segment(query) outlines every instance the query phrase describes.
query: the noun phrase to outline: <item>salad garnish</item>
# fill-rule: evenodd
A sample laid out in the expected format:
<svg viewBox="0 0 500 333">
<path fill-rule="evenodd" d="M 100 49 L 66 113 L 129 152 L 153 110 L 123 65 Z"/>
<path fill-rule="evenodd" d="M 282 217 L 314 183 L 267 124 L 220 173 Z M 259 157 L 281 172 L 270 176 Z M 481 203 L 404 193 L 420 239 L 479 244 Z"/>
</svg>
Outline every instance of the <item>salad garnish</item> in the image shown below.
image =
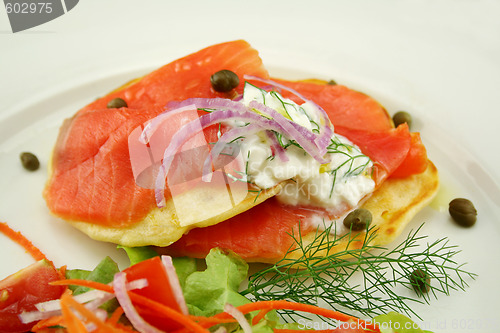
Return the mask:
<svg viewBox="0 0 500 333">
<path fill-rule="evenodd" d="M 417 235 L 422 226 L 408 235 L 407 239 L 392 250 L 372 244 L 376 238 L 376 230 L 368 229 L 364 240 L 352 232 L 341 236 L 331 233 L 328 226 L 322 231 L 318 231 L 313 242 L 305 246 L 300 236 L 294 238 L 298 246 L 287 254 L 301 253 L 296 259 L 287 258 L 248 276 L 249 265 L 234 253 L 214 248 L 205 259 L 206 269 L 198 270 L 197 259 L 160 257 L 149 247 L 129 248 L 123 247 L 131 260 L 131 266 L 118 272 L 116 264 L 107 256 L 92 271 L 60 269 L 65 276 L 49 284 L 57 286 L 69 286 L 60 299 L 36 304 L 37 311 L 23 313 L 19 316 L 23 322 L 41 320 L 33 328 L 33 332 L 42 332 L 47 328 L 65 329 L 71 333 L 102 331 L 111 332 L 165 332 L 164 328 L 157 328 L 158 322 L 148 322 L 152 313 L 164 323 L 190 331 L 207 333 L 208 327 L 226 332 L 273 331 L 277 333 L 298 332 L 305 328 L 299 323 L 313 315 L 330 325 L 328 331 L 335 332 L 336 327 L 356 327 L 365 332 L 380 332 L 384 325 L 410 323 L 415 332 L 423 332 L 408 316 L 420 317 L 411 307 L 412 303 L 430 303 L 430 295 L 448 294 L 451 290 L 464 289 L 476 275 L 467 271 L 454 258 L 459 251 L 444 238 L 426 245 L 423 250 L 417 250 L 417 246 L 428 237 Z M 417 298 L 400 294 L 399 286 L 410 290 L 416 281 L 412 273 L 415 267 L 426 267 L 426 272 L 431 279 L 429 294 L 422 294 Z M 330 254 L 330 250 L 346 237 L 348 241 L 345 252 Z M 166 287 L 173 294 L 167 301 L 152 295 L 164 293 Z M 355 242 L 362 244 L 359 249 L 348 249 Z M 159 277 L 159 271 L 165 271 L 165 281 Z M 248 277 L 247 289 L 240 289 Z M 13 230 L 5 225 L 5 230 Z M 369 320 L 359 319 L 359 315 Z M 280 322 L 278 313 L 284 322 Z"/>
<path fill-rule="evenodd" d="M 249 277 L 248 288 L 240 293 L 256 300 L 287 299 L 307 304 L 326 304 L 330 307 L 339 311 L 367 316 L 372 316 L 394 311 L 421 318 L 412 307 L 413 303 L 430 303 L 432 294 L 436 299 L 439 294 L 448 295 L 451 290 L 464 290 L 468 285 L 468 281 L 477 275 L 466 270 L 463 264 L 457 263 L 456 256 L 460 251 L 457 246 L 449 244 L 448 238 L 442 238 L 426 244 L 422 249 L 418 249 L 429 237 L 419 234 L 423 225 L 408 234 L 407 238 L 392 249 L 382 246 L 376 245 L 377 232 L 373 229 L 368 230 L 363 239 L 353 237 L 356 233 L 351 232 L 340 236 L 330 230 L 335 227 L 331 225 L 317 232 L 313 241 L 306 245 L 300 236 L 292 235 L 295 243 L 284 258 L 273 265 L 253 274 Z M 431 281 L 426 287 L 430 288 L 429 293 L 419 294 L 414 297 L 401 293 L 404 289 L 413 290 L 412 271 L 423 266 Z M 293 313 L 282 313 L 289 320 L 296 321 L 298 317 Z M 345 247 L 345 251 L 333 251 L 339 246 Z"/>
</svg>

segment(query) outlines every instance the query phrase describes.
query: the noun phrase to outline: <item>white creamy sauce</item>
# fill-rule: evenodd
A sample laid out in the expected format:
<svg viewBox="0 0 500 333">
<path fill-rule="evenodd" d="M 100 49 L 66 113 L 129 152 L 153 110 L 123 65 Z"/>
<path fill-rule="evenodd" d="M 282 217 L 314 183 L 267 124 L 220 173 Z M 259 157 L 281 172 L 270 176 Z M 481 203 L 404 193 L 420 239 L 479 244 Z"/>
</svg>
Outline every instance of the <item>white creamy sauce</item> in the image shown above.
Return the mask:
<svg viewBox="0 0 500 333">
<path fill-rule="evenodd" d="M 363 198 L 373 192 L 375 184 L 370 175 L 370 171 L 373 164 L 369 158 L 362 154 L 360 150 L 347 139 L 334 133 L 331 138 L 331 144 L 325 157 L 329 163 L 322 164 L 306 152 L 302 148 L 295 145 L 288 145 L 285 150 L 288 161 L 283 161 L 277 154 L 273 155 L 272 145 L 271 141 L 263 131 L 256 134 L 245 136 L 241 143 L 240 148 L 246 163 L 246 179 L 264 190 L 284 181 L 289 180 L 278 195 L 278 199 L 287 204 L 320 207 L 326 209 L 331 215 L 340 218 L 349 210 L 356 207 Z M 291 100 L 285 99 L 276 92 L 267 92 L 248 84 L 245 87 L 243 102 L 248 105 L 253 99 L 274 109 L 287 118 L 312 131 L 319 128 L 318 124 L 321 118 L 319 111 L 315 105 L 307 102 L 299 106 Z M 318 225 L 323 224 L 323 218 L 314 218 L 312 222 Z"/>
</svg>

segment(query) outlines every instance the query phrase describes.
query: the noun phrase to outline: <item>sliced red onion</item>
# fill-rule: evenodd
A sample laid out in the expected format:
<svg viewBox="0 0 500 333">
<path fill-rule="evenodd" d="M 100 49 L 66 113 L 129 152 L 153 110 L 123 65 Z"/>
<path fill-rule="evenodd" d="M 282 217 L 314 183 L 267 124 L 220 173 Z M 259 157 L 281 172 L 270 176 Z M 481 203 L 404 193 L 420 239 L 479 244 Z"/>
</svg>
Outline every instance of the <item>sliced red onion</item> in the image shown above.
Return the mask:
<svg viewBox="0 0 500 333">
<path fill-rule="evenodd" d="M 220 326 L 212 333 L 227 333 L 227 331 L 226 327 L 222 326 Z"/>
<path fill-rule="evenodd" d="M 220 155 L 227 147 L 232 145 L 235 140 L 241 137 L 255 133 L 263 130 L 263 124 L 258 124 L 254 123 L 243 127 L 234 128 L 228 131 L 221 136 L 211 150 L 210 153 L 204 163 L 203 168 L 203 173 L 202 180 L 208 183 L 211 179 L 211 174 L 213 161 L 217 161 Z"/>
<path fill-rule="evenodd" d="M 104 322 L 107 318 L 108 316 L 107 312 L 103 309 L 96 309 L 94 312 L 97 318 Z M 88 332 L 92 332 L 96 330 L 98 327 L 95 323 L 91 322 L 85 325 L 85 326 Z"/>
<path fill-rule="evenodd" d="M 275 134 L 271 131 L 267 130 L 269 131 L 265 131 L 268 138 L 271 142 L 271 147 L 283 163 L 284 162 L 288 162 L 289 160 L 288 156 L 285 151 L 285 150 L 281 145 L 277 139 Z"/>
<path fill-rule="evenodd" d="M 92 310 L 96 309 L 97 310 L 103 304 L 115 297 L 115 295 L 113 294 L 106 293 L 103 296 L 95 299 L 84 305 L 89 309 Z M 141 278 L 143 279 L 138 279 L 127 283 L 127 290 L 135 290 L 142 289 L 148 286 L 148 282 L 146 278 Z"/>
<path fill-rule="evenodd" d="M 51 311 L 37 311 L 23 312 L 20 314 L 18 316 L 20 320 L 23 324 L 27 324 L 33 322 L 49 318 L 55 316 L 60 315 L 62 311 L 58 310 L 55 310 Z"/>
<path fill-rule="evenodd" d="M 165 201 L 163 192 L 165 184 L 165 180 L 175 155 L 185 142 L 197 133 L 209 126 L 229 119 L 236 120 L 248 121 L 260 126 L 264 129 L 272 129 L 282 133 L 285 130 L 275 121 L 261 116 L 245 108 L 248 111 L 240 112 L 229 110 L 222 110 L 206 114 L 197 119 L 190 122 L 184 126 L 172 136 L 171 141 L 164 153 L 163 160 L 158 173 L 155 183 L 155 195 L 157 206 L 161 208 L 165 206 Z"/>
<path fill-rule="evenodd" d="M 161 258 L 164 267 L 170 284 L 171 289 L 174 295 L 176 301 L 179 306 L 182 313 L 188 316 L 189 312 L 187 306 L 181 286 L 174 266 L 172 260 L 170 256 L 163 255 Z"/>
<path fill-rule="evenodd" d="M 243 313 L 238 310 L 237 308 L 232 305 L 228 303 L 226 303 L 224 307 L 224 311 L 230 315 L 237 320 L 237 321 L 245 333 L 252 333 L 252 329 L 250 324 L 249 323 L 246 319 Z"/>
<path fill-rule="evenodd" d="M 80 303 L 86 303 L 103 297 L 110 294 L 103 291 L 97 290 L 90 290 L 90 291 L 74 296 L 75 300 Z M 52 300 L 36 304 L 35 305 L 36 309 L 40 311 L 49 311 L 60 310 L 61 308 L 59 299 L 55 300 Z"/>
<path fill-rule="evenodd" d="M 176 108 L 159 116 L 160 120 L 153 119 L 150 123 L 148 129 L 143 131 L 143 138 L 146 142 L 148 134 L 161 124 L 169 112 L 180 112 L 197 108 L 213 109 L 214 111 L 204 115 L 186 124 L 173 135 L 168 146 L 164 151 L 163 160 L 156 176 L 155 185 L 155 197 L 158 208 L 165 207 L 164 189 L 166 177 L 176 154 L 185 142 L 208 126 L 228 120 L 239 120 L 253 123 L 243 129 L 233 129 L 224 134 L 214 148 L 203 166 L 203 181 L 209 181 L 211 177 L 211 165 L 213 160 L 220 155 L 227 143 L 242 135 L 244 131 L 254 131 L 258 129 L 275 131 L 283 134 L 290 139 L 296 141 L 304 150 L 321 163 L 329 163 L 324 157 L 330 138 L 331 129 L 327 125 L 320 135 L 315 134 L 304 127 L 286 118 L 275 110 L 256 101 L 252 101 L 249 106 L 271 117 L 270 119 L 257 114 L 241 103 L 227 99 L 217 98 L 210 99 L 204 98 L 192 98 L 184 101 L 170 103 L 169 107 Z M 287 158 L 274 142 L 276 150 L 282 160 L 286 160 Z M 330 124 L 327 117 L 324 124 Z"/>
<path fill-rule="evenodd" d="M 113 288 L 117 299 L 119 303 L 122 307 L 125 314 L 134 327 L 136 329 L 140 332 L 147 333 L 164 333 L 164 332 L 151 325 L 144 320 L 137 311 L 134 306 L 128 294 L 127 287 L 126 276 L 126 272 L 120 272 L 115 274 L 113 282 Z"/>
<path fill-rule="evenodd" d="M 316 136 L 306 128 L 294 122 L 287 119 L 277 111 L 263 104 L 256 101 L 251 101 L 249 106 L 270 115 L 284 129 L 282 133 L 289 138 L 294 140 L 309 154 L 320 163 L 328 163 L 321 153 L 321 149 L 315 143 Z"/>
<path fill-rule="evenodd" d="M 179 108 L 194 104 L 197 108 L 206 109 L 212 109 L 220 111 L 223 110 L 230 110 L 242 113 L 247 112 L 248 108 L 240 102 L 234 101 L 229 99 L 219 98 L 192 98 L 179 102 L 172 102 L 168 104 L 168 107 L 172 108 Z"/>
<path fill-rule="evenodd" d="M 244 79 L 262 82 L 262 83 L 279 88 L 279 89 L 287 91 L 295 95 L 304 101 L 313 105 L 320 111 L 321 119 L 322 123 L 320 127 L 320 136 L 316 137 L 316 142 L 320 148 L 322 155 L 326 154 L 326 147 L 330 144 L 330 140 L 333 133 L 333 126 L 325 110 L 313 101 L 306 98 L 301 94 L 295 90 L 291 88 L 279 83 L 272 80 L 266 79 L 251 75 L 244 75 Z M 323 151 L 322 147 L 325 147 Z"/>
<path fill-rule="evenodd" d="M 245 73 L 244 78 L 245 80 L 249 80 L 261 82 L 273 87 L 276 87 L 282 90 L 285 90 L 295 95 L 301 99 L 305 102 L 309 102 L 313 104 L 318 107 L 318 109 L 322 110 L 322 108 L 314 102 L 306 98 L 301 94 L 295 90 L 291 88 L 279 83 L 269 79 L 264 79 L 257 76 L 251 75 L 246 75 Z"/>
<path fill-rule="evenodd" d="M 22 323 L 28 323 L 52 317 L 61 314 L 60 299 L 42 302 L 34 305 L 38 311 L 23 312 L 19 316 Z M 84 304 L 86 308 L 95 312 L 103 312 L 99 308 L 101 305 L 115 297 L 114 294 L 98 290 L 91 290 L 84 293 L 72 297 L 78 302 Z M 126 284 L 127 290 L 131 290 L 142 289 L 148 285 L 147 279 L 143 278 L 144 279 L 137 279 Z"/>
<path fill-rule="evenodd" d="M 144 144 L 148 143 L 152 133 L 157 130 L 160 125 L 167 119 L 172 116 L 186 111 L 192 111 L 197 110 L 196 106 L 192 104 L 188 105 L 164 112 L 152 119 L 144 128 L 140 136 L 139 141 Z"/>
</svg>

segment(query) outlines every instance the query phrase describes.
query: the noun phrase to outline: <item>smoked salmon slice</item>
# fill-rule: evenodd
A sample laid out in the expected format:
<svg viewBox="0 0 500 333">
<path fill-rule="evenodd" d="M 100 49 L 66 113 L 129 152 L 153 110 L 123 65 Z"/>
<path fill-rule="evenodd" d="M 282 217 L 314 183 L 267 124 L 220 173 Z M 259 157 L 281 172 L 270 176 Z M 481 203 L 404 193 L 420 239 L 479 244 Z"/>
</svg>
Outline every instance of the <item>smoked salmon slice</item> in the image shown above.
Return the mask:
<svg viewBox="0 0 500 333">
<path fill-rule="evenodd" d="M 136 184 L 131 166 L 128 145 L 128 139 L 133 130 L 163 112 L 169 103 L 195 97 L 209 98 L 230 96 L 212 91 L 210 76 L 219 70 L 226 69 L 233 71 L 242 79 L 244 74 L 268 78 L 268 74 L 255 50 L 245 41 L 235 41 L 212 46 L 168 64 L 137 81 L 107 95 L 81 109 L 61 127 L 52 158 L 51 174 L 44 191 L 44 196 L 51 212 L 64 219 L 116 228 L 128 227 L 144 219 L 156 206 L 154 190 L 141 187 Z M 372 158 L 377 168 L 381 170 L 377 179 L 380 183 L 397 169 L 399 176 L 421 171 L 413 166 L 428 160 L 419 137 L 410 133 L 405 125 L 394 129 L 390 118 L 384 108 L 370 97 L 343 86 L 335 86 L 306 82 L 293 82 L 279 79 L 279 83 L 293 88 L 325 109 L 339 133 L 359 144 L 363 152 Z M 205 256 L 211 248 L 218 246 L 233 250 L 246 259 L 281 258 L 293 243 L 293 239 L 288 235 L 297 231 L 301 222 L 301 231 L 307 231 L 312 227 L 305 222 L 314 211 L 303 207 L 292 207 L 281 204 L 274 197 L 242 213 L 214 226 L 192 230 L 166 250 L 175 255 Z M 127 107 L 118 109 L 106 109 L 107 103 L 118 96 L 127 102 Z M 204 133 L 213 139 L 216 131 L 212 128 Z M 242 93 L 244 83 L 241 79 L 236 91 Z M 180 129 L 175 124 L 171 124 L 172 132 Z"/>
<path fill-rule="evenodd" d="M 81 221 L 113 227 L 123 227 L 142 220 L 155 205 L 154 191 L 137 186 L 133 177 L 128 149 L 128 136 L 138 126 L 161 113 L 169 102 L 184 100 L 191 97 L 200 97 L 209 98 L 222 96 L 211 89 L 210 76 L 221 69 L 229 69 L 241 77 L 246 74 L 269 77 L 257 52 L 246 41 L 234 41 L 209 47 L 164 66 L 131 85 L 97 100 L 83 108 L 73 117 L 65 121 L 60 130 L 52 158 L 51 174 L 44 191 L 44 197 L 51 212 L 64 219 L 72 221 Z M 107 102 L 116 97 L 124 98 L 129 108 L 106 109 Z M 244 82 L 241 82 L 237 90 L 242 91 Z"/>
<path fill-rule="evenodd" d="M 371 97 L 342 86 L 336 86 L 306 82 L 297 82 L 272 79 L 297 91 L 306 98 L 311 99 L 325 109 L 335 127 L 336 132 L 347 137 L 375 162 L 374 169 L 374 179 L 378 185 L 397 171 L 397 177 L 404 177 L 425 171 L 428 162 L 425 148 L 421 142 L 418 133 L 410 133 L 407 124 L 394 128 L 391 120 L 385 109 Z M 191 230 L 179 240 L 162 251 L 174 256 L 189 256 L 201 258 L 205 257 L 211 248 L 218 247 L 230 249 L 248 261 L 273 262 L 277 258 L 282 258 L 295 243 L 291 235 L 296 235 L 300 225 L 301 234 L 306 234 L 314 228 L 308 221 L 311 214 L 327 214 L 319 210 L 310 210 L 298 207 L 290 207 L 273 198 L 231 219 L 213 226 Z M 283 92 L 285 96 L 301 103 L 300 99 L 293 95 Z"/>
<path fill-rule="evenodd" d="M 191 230 L 179 240 L 163 250 L 159 250 L 174 256 L 187 256 L 199 258 L 204 258 L 212 248 L 217 247 L 232 250 L 247 261 L 257 261 L 264 262 L 269 259 L 281 258 L 294 244 L 292 233 L 297 237 L 300 223 L 300 232 L 305 233 L 309 232 L 313 226 L 306 221 L 317 211 L 300 207 L 293 207 L 282 204 L 274 197 L 243 213 L 213 226 Z"/>
</svg>

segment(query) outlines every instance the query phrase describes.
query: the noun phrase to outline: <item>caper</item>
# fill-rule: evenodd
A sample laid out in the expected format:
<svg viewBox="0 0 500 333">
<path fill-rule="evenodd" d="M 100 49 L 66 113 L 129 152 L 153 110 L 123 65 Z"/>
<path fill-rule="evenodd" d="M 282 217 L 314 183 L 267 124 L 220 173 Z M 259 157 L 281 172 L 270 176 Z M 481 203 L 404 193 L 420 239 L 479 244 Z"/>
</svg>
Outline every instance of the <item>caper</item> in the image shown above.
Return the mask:
<svg viewBox="0 0 500 333">
<path fill-rule="evenodd" d="M 24 168 L 30 171 L 34 171 L 38 169 L 40 165 L 40 163 L 37 157 L 32 153 L 28 152 L 24 152 L 20 154 L 20 159 L 22 164 Z"/>
<path fill-rule="evenodd" d="M 327 84 L 330 85 L 337 85 L 337 82 L 334 80 L 332 79 L 328 81 Z"/>
<path fill-rule="evenodd" d="M 239 79 L 237 75 L 233 72 L 229 70 L 220 70 L 212 75 L 210 78 L 211 84 L 214 90 L 218 92 L 228 92 L 235 88 L 239 85 Z"/>
<path fill-rule="evenodd" d="M 348 214 L 344 219 L 343 223 L 345 227 L 353 231 L 359 231 L 366 230 L 369 225 L 371 224 L 372 220 L 372 215 L 370 211 L 364 208 L 358 208 Z"/>
<path fill-rule="evenodd" d="M 397 111 L 393 116 L 393 120 L 395 127 L 398 127 L 400 124 L 407 123 L 409 127 L 411 127 L 412 119 L 411 115 L 407 112 L 403 111 Z"/>
<path fill-rule="evenodd" d="M 126 107 L 128 106 L 126 102 L 126 101 L 121 98 L 115 98 L 111 100 L 110 100 L 107 105 L 107 108 L 119 108 Z"/>
<path fill-rule="evenodd" d="M 430 291 L 430 277 L 428 273 L 424 270 L 419 268 L 419 269 L 414 270 L 411 274 L 409 278 L 411 284 L 413 288 L 418 295 L 421 295 Z"/>
<path fill-rule="evenodd" d="M 477 211 L 471 201 L 467 199 L 463 198 L 457 198 L 452 200 L 449 204 L 449 212 L 454 221 L 458 224 L 464 227 L 470 227 L 474 225 L 477 219 Z"/>
</svg>

